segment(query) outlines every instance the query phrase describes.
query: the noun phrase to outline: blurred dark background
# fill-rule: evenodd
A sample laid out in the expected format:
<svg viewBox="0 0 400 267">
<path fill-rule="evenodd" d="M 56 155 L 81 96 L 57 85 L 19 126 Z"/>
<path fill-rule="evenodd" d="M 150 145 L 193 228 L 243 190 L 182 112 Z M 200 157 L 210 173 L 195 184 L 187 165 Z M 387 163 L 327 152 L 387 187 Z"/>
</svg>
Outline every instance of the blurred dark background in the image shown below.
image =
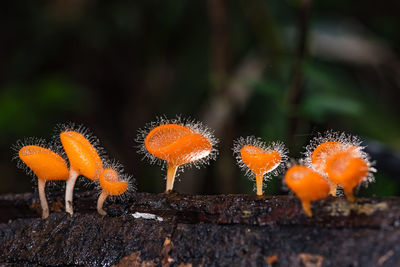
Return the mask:
<svg viewBox="0 0 400 267">
<path fill-rule="evenodd" d="M 10 147 L 16 140 L 31 136 L 50 138 L 55 124 L 72 121 L 86 125 L 97 135 L 110 156 L 119 160 L 136 179 L 139 191 L 162 192 L 165 187 L 164 174 L 158 166 L 150 165 L 137 154 L 134 141 L 138 129 L 162 114 L 172 118 L 177 114 L 200 120 L 213 129 L 220 140 L 220 156 L 207 168 L 187 170 L 176 184 L 176 190 L 183 193 L 215 194 L 220 193 L 253 193 L 253 185 L 237 167 L 231 151 L 232 141 L 239 136 L 256 135 L 267 141 L 282 140 L 288 145 L 291 157 L 300 157 L 304 147 L 315 134 L 330 129 L 359 135 L 365 142 L 373 160 L 377 161 L 376 183 L 361 191 L 363 195 L 400 195 L 400 20 L 398 16 L 400 2 L 396 0 L 381 1 L 341 0 L 312 1 L 308 0 L 219 0 L 197 1 L 184 0 L 164 1 L 122 1 L 68 0 L 24 1 L 4 1 L 0 10 L 0 174 L 0 193 L 7 193 L 32 191 L 31 179 L 14 166 Z M 281 194 L 281 177 L 270 181 L 266 194 Z"/>
</svg>

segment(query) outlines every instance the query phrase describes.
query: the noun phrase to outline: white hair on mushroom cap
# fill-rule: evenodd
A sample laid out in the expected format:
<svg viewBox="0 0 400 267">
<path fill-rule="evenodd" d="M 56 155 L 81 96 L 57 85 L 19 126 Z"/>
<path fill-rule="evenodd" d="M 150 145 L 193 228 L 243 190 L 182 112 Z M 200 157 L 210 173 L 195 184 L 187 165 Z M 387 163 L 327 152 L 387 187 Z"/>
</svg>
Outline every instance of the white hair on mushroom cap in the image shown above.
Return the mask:
<svg viewBox="0 0 400 267">
<path fill-rule="evenodd" d="M 254 136 L 248 136 L 246 137 L 240 137 L 234 141 L 232 150 L 237 162 L 238 166 L 244 171 L 246 176 L 251 180 L 255 180 L 255 175 L 247 165 L 243 162 L 241 154 L 241 149 L 245 146 L 253 146 L 259 148 L 267 153 L 274 152 L 280 153 L 281 161 L 273 169 L 267 172 L 263 176 L 263 183 L 268 181 L 274 176 L 278 176 L 284 171 L 286 167 L 286 163 L 288 159 L 288 151 L 283 142 L 279 141 L 274 141 L 267 144 L 267 143 L 258 138 Z M 254 184 L 254 189 L 256 188 L 256 184 Z"/>
<path fill-rule="evenodd" d="M 186 119 L 179 116 L 173 119 L 168 119 L 164 116 L 160 116 L 162 117 L 157 117 L 155 121 L 146 124 L 144 128 L 138 130 L 137 136 L 135 140 L 138 144 L 137 148 L 137 152 L 143 155 L 143 159 L 147 159 L 152 164 L 161 165 L 164 170 L 167 166 L 167 162 L 149 153 L 145 145 L 145 140 L 147 135 L 155 128 L 163 125 L 172 124 L 183 126 L 188 128 L 195 133 L 199 134 L 206 138 L 211 145 L 211 152 L 205 156 L 192 162 L 184 164 L 179 166 L 176 176 L 178 176 L 178 173 L 183 171 L 184 168 L 191 167 L 199 168 L 203 165 L 208 165 L 211 160 L 215 160 L 218 154 L 217 145 L 219 141 L 214 135 L 212 130 L 206 126 L 202 123 L 193 119 L 187 118 Z"/>
<path fill-rule="evenodd" d="M 376 181 L 373 174 L 377 171 L 375 167 L 375 162 L 371 161 L 370 156 L 364 150 L 366 146 L 362 146 L 362 141 L 358 136 L 347 134 L 344 132 L 338 132 L 331 130 L 329 130 L 323 133 L 317 133 L 317 136 L 310 140 L 310 143 L 306 147 L 306 151 L 302 154 L 305 156 L 304 160 L 304 164 L 309 167 L 325 176 L 328 175 L 322 171 L 317 169 L 312 163 L 312 155 L 315 149 L 320 145 L 326 142 L 337 142 L 341 144 L 341 147 L 338 152 L 348 151 L 352 147 L 356 148 L 351 151 L 355 157 L 359 157 L 365 162 L 368 167 L 368 173 L 366 177 L 362 181 L 361 185 L 366 186 L 370 183 Z M 322 163 L 323 165 L 327 158 L 321 158 Z"/>
</svg>

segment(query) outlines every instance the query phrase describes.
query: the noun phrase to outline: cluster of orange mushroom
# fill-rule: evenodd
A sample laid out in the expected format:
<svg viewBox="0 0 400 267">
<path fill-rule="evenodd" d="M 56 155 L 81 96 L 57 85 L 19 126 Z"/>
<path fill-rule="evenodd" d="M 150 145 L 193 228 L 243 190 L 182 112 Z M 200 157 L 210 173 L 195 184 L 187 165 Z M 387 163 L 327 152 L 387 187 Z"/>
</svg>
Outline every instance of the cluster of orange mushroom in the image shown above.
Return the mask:
<svg viewBox="0 0 400 267">
<path fill-rule="evenodd" d="M 107 195 L 123 195 L 127 190 L 130 183 L 128 178 L 120 179 L 117 172 L 109 168 L 103 169 L 102 150 L 98 144 L 98 140 L 83 127 L 76 127 L 72 125 L 61 127 L 56 136 L 61 142 L 61 146 L 47 144 L 44 140 L 31 138 L 21 142 L 18 142 L 15 148 L 18 154 L 18 158 L 22 161 L 18 166 L 22 168 L 29 167 L 28 171 L 32 172 L 38 179 L 38 189 L 40 201 L 42 209 L 42 218 L 47 218 L 49 215 L 49 210 L 45 192 L 45 186 L 47 181 L 52 181 L 61 180 L 66 181 L 65 198 L 65 209 L 69 214 L 73 215 L 73 193 L 76 180 L 81 175 L 93 181 L 98 181 L 100 178 L 100 184 L 102 191 L 98 200 L 98 210 L 100 214 L 105 215 L 102 205 Z M 113 171 L 113 175 L 109 175 L 109 171 Z M 63 158 L 65 152 L 67 159 Z"/>
<path fill-rule="evenodd" d="M 24 163 L 18 166 L 29 167 L 30 171 L 38 177 L 39 195 L 43 213 L 41 217 L 45 218 L 50 214 L 45 194 L 45 182 L 53 180 L 66 180 L 65 201 L 65 208 L 68 213 L 73 214 L 73 193 L 75 182 L 80 175 L 99 183 L 101 191 L 97 204 L 98 213 L 102 215 L 108 214 L 103 210 L 103 204 L 108 196 L 120 196 L 132 188 L 130 182 L 132 178 L 124 174 L 120 165 L 116 163 L 110 163 L 105 159 L 97 139 L 81 127 L 64 127 L 56 134 L 62 146 L 50 147 L 42 140 L 29 139 L 26 143 L 17 143 L 18 158 Z M 362 182 L 366 183 L 373 180 L 372 174 L 375 170 L 357 139 L 342 134 L 330 132 L 326 136 L 313 139 L 307 149 L 306 158 L 299 163 L 290 165 L 285 175 L 284 181 L 291 190 L 300 198 L 305 212 L 308 216 L 312 216 L 310 201 L 326 198 L 329 194 L 336 196 L 337 187 L 342 188 L 349 201 L 354 201 L 353 189 Z M 178 119 L 172 120 L 160 119 L 140 130 L 136 141 L 139 143 L 139 152 L 152 163 L 164 164 L 167 168 L 166 177 L 166 193 L 173 189 L 175 178 L 180 170 L 187 166 L 194 166 L 199 167 L 216 158 L 218 152 L 216 148 L 218 141 L 209 129 L 199 122 Z M 246 171 L 247 175 L 255 179 L 255 185 L 257 195 L 263 195 L 263 184 L 274 176 L 280 174 L 287 165 L 287 150 L 282 142 L 274 142 L 267 144 L 259 138 L 251 136 L 245 138 L 241 137 L 234 142 L 233 150 L 239 166 Z"/>
<path fill-rule="evenodd" d="M 300 199 L 302 203 L 304 211 L 308 216 L 312 216 L 310 202 L 316 200 L 326 198 L 329 194 L 336 196 L 338 185 L 342 188 L 349 202 L 355 202 L 353 189 L 362 183 L 368 183 L 374 180 L 372 173 L 376 171 L 369 159 L 368 155 L 363 150 L 358 139 L 343 133 L 328 132 L 323 136 L 319 136 L 313 139 L 307 148 L 306 157 L 300 164 L 295 164 L 288 169 L 285 176 L 285 182 Z"/>
</svg>

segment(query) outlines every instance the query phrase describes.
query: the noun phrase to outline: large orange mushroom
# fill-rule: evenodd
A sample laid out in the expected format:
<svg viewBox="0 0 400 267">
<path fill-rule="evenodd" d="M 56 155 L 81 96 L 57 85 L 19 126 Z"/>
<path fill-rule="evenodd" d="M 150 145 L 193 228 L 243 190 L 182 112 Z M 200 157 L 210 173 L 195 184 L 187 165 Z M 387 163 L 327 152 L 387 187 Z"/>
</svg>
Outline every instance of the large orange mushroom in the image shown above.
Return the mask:
<svg viewBox="0 0 400 267">
<path fill-rule="evenodd" d="M 81 127 L 68 127 L 61 131 L 59 135 L 63 147 L 68 158 L 70 167 L 69 172 L 69 177 L 66 183 L 65 201 L 66 211 L 72 215 L 73 213 L 73 191 L 75 183 L 79 175 L 82 175 L 91 180 L 97 181 L 102 170 L 103 170 L 103 166 L 100 154 L 101 149 L 97 145 L 98 142 L 96 138 Z"/>
<path fill-rule="evenodd" d="M 167 192 L 173 189 L 174 182 L 178 168 L 182 166 L 193 164 L 198 167 L 201 163 L 206 163 L 211 159 L 215 159 L 217 152 L 216 147 L 217 141 L 209 130 L 200 123 L 186 122 L 186 123 L 178 119 L 173 121 L 161 120 L 157 124 L 152 124 L 144 130 L 140 130 L 137 140 L 140 144 L 140 152 L 145 154 L 145 157 L 149 158 L 151 162 L 155 162 L 160 161 L 167 164 L 166 191 Z"/>
<path fill-rule="evenodd" d="M 49 216 L 49 209 L 46 197 L 45 190 L 45 186 L 47 181 L 63 180 L 67 180 L 69 175 L 67 164 L 65 160 L 58 154 L 52 150 L 47 148 L 43 147 L 43 142 L 38 142 L 42 145 L 25 145 L 21 146 L 18 150 L 18 156 L 21 161 L 35 174 L 38 179 L 38 187 L 39 197 L 42 209 L 42 218 L 44 219 Z M 23 168 L 24 166 L 20 164 L 19 167 Z"/>
</svg>

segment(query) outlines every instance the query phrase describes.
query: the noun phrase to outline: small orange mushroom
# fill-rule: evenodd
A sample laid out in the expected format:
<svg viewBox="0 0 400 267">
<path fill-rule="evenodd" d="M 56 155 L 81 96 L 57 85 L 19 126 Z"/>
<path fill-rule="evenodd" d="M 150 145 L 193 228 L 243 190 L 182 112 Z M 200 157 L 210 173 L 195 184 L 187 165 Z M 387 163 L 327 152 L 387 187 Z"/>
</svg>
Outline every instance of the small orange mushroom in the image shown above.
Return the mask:
<svg viewBox="0 0 400 267">
<path fill-rule="evenodd" d="M 357 156 L 351 151 L 343 151 L 328 157 L 326 165 L 326 170 L 330 180 L 342 186 L 347 199 L 351 202 L 355 202 L 353 191 L 354 188 L 359 184 L 368 176 L 369 170 L 368 162 Z"/>
<path fill-rule="evenodd" d="M 308 167 L 300 165 L 295 165 L 288 169 L 285 175 L 285 181 L 289 188 L 300 198 L 304 212 L 310 217 L 312 216 L 312 210 L 311 212 L 310 202 L 313 201 L 325 198 L 328 196 L 330 190 L 329 185 L 327 181 L 322 175 Z"/>
<path fill-rule="evenodd" d="M 129 183 L 127 177 L 119 174 L 117 170 L 113 168 L 105 168 L 101 173 L 99 177 L 99 181 L 102 191 L 98 199 L 97 206 L 98 213 L 103 216 L 108 214 L 103 210 L 103 206 L 104 202 L 108 196 L 120 196 L 124 194 L 129 188 Z"/>
<path fill-rule="evenodd" d="M 51 150 L 37 145 L 25 145 L 19 149 L 18 155 L 21 161 L 25 163 L 32 171 L 36 175 L 38 179 L 38 185 L 39 197 L 42 209 L 42 218 L 44 219 L 49 216 L 49 210 L 45 192 L 45 187 L 46 181 L 59 180 L 67 180 L 69 175 L 68 170 L 67 164 L 63 158 L 58 154 Z"/>
<path fill-rule="evenodd" d="M 316 147 L 314 151 L 313 150 L 311 158 L 312 166 L 318 171 L 324 173 L 326 172 L 326 159 L 331 155 L 343 150 L 344 149 L 344 145 L 339 142 L 335 141 L 328 141 L 322 143 Z M 336 196 L 337 187 L 337 183 L 336 183 L 331 180 L 329 180 L 330 189 L 330 193 L 332 196 Z"/>
<path fill-rule="evenodd" d="M 77 130 L 71 129 L 61 131 L 60 136 L 61 142 L 69 161 L 70 166 L 69 177 L 66 183 L 65 201 L 66 211 L 72 215 L 73 213 L 73 191 L 75 183 L 79 175 L 82 175 L 94 181 L 98 180 L 100 174 L 103 169 L 102 161 L 98 151 L 93 144 L 95 142 L 90 142 L 84 135 L 86 134 L 80 129 Z M 91 136 L 92 140 L 95 137 Z"/>
<path fill-rule="evenodd" d="M 239 166 L 245 169 L 247 174 L 254 173 L 256 181 L 257 195 L 263 195 L 263 185 L 264 175 L 272 172 L 276 170 L 280 165 L 280 164 L 286 160 L 286 150 L 282 143 L 274 143 L 270 146 L 266 146 L 261 140 L 254 137 L 247 137 L 246 139 L 242 137 L 235 141 L 233 150 L 238 162 Z M 278 171 L 274 173 L 276 175 Z"/>
<path fill-rule="evenodd" d="M 217 141 L 212 135 L 210 131 L 199 123 L 192 123 L 194 122 L 184 123 L 178 119 L 173 121 L 163 120 L 155 124 L 150 125 L 149 129 L 139 131 L 137 140 L 141 145 L 141 149 L 139 152 L 144 153 L 146 157 L 150 158 L 151 162 L 156 162 L 158 158 L 163 162 L 167 163 L 166 193 L 173 189 L 174 182 L 177 170 L 181 166 L 192 164 L 198 166 L 202 163 L 207 163 L 210 159 L 214 159 L 217 153 L 216 146 Z"/>
</svg>

